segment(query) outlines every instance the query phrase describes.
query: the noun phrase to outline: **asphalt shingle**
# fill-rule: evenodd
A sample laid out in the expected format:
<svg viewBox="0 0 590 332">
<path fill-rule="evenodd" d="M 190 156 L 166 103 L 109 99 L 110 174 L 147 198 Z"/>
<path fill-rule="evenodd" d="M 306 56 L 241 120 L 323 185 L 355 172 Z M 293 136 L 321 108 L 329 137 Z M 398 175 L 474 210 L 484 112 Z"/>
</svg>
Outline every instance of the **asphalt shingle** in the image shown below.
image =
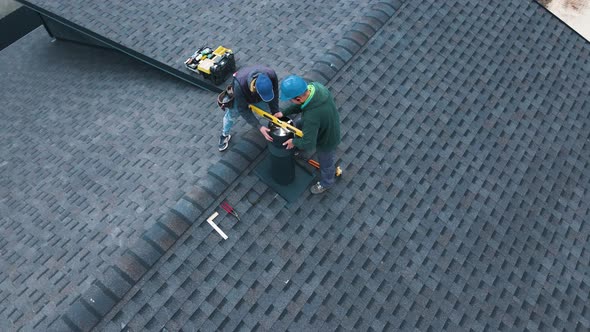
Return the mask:
<svg viewBox="0 0 590 332">
<path fill-rule="evenodd" d="M 265 146 L 254 133 L 244 134 L 224 158 L 199 158 L 214 149 L 217 116 L 193 111 L 195 105 L 212 109 L 210 95 L 179 86 L 153 72 L 153 81 L 140 77 L 121 59 L 106 57 L 107 64 L 127 71 L 107 79 L 99 73 L 105 63 L 36 45 L 51 60 L 90 66 L 89 74 L 68 66 L 44 68 L 38 80 L 41 91 L 50 91 L 47 104 L 21 94 L 9 101 L 20 113 L 5 113 L 8 163 L 25 166 L 1 169 L 6 187 L 0 207 L 12 214 L 2 219 L 2 227 L 12 234 L 0 244 L 15 250 L 3 252 L 3 263 L 18 271 L 0 282 L 17 286 L 16 292 L 0 293 L 4 324 L 23 324 L 26 328 L 89 329 L 114 305 L 97 329 L 270 330 L 397 330 L 529 329 L 582 330 L 590 328 L 587 299 L 590 259 L 587 248 L 590 237 L 585 221 L 589 214 L 588 98 L 590 69 L 588 44 L 535 3 L 516 2 L 496 3 L 462 0 L 443 2 L 431 0 L 420 2 L 369 3 L 353 12 L 349 1 L 329 10 L 316 4 L 303 12 L 275 2 L 240 8 L 239 14 L 276 13 L 264 20 L 290 18 L 263 38 L 241 49 L 251 57 L 259 50 L 278 55 L 272 60 L 281 75 L 294 70 L 328 83 L 340 108 L 344 136 L 338 159 L 346 172 L 334 189 L 318 198 L 307 193 L 290 205 L 251 174 Z M 186 9 L 174 4 L 157 16 L 154 7 L 121 4 L 118 11 L 97 19 L 113 3 L 83 5 L 63 2 L 42 2 L 52 10 L 164 62 L 176 65 L 184 40 L 161 46 L 160 42 L 184 30 L 177 22 L 193 22 Z M 241 213 L 241 222 L 222 214 L 215 221 L 230 237 L 224 242 L 204 220 L 226 199 Z M 287 39 L 297 22 L 311 22 L 315 14 L 331 20 L 317 27 L 306 26 L 306 41 Z M 68 102 L 91 112 L 82 116 L 70 115 L 64 124 L 55 108 Z M 16 70 L 5 69 L 9 95 L 34 75 L 18 78 Z M 91 216 L 117 230 L 96 231 L 78 216 Z M 20 251 L 39 240 L 51 250 L 37 255 Z M 33 176 L 48 189 L 62 188 L 63 195 L 51 195 L 26 181 Z M 66 82 L 79 81 L 73 97 L 67 84 L 49 81 L 58 70 Z M 62 225 L 50 224 L 38 209 L 49 202 L 49 217 L 57 216 Z M 229 9 L 204 12 L 204 18 L 237 15 Z M 62 126 L 48 127 L 31 117 L 40 114 Z M 122 135 L 138 145 L 107 146 Z M 112 202 L 106 215 L 96 212 L 101 198 Z M 142 13 L 142 21 L 122 22 L 134 9 Z M 261 21 L 251 21 L 244 31 L 260 31 Z M 164 110 L 165 115 L 140 113 L 140 108 Z M 38 34 L 18 47 L 28 48 L 41 38 Z M 47 168 L 29 166 L 38 160 L 50 161 Z M 129 244 L 116 246 L 117 236 L 127 236 Z M 45 237 L 33 230 L 36 225 L 51 232 Z M 122 223 L 136 213 L 142 215 L 128 226 Z M 34 283 L 32 266 L 43 264 Z M 57 299 L 47 303 L 44 287 Z M 38 105 L 42 112 L 31 112 L 27 103 Z M 203 29 L 229 29 L 216 23 Z M 59 177 L 71 179 L 67 186 L 60 186 Z M 137 29 L 148 20 L 151 31 Z M 84 231 L 92 239 L 82 247 Z M 79 79 L 96 74 L 103 80 Z M 66 273 L 80 270 L 79 279 Z M 36 131 L 50 139 L 43 143 Z M 106 274 L 96 278 L 93 269 Z M 29 311 L 33 304 L 41 313 Z"/>
</svg>

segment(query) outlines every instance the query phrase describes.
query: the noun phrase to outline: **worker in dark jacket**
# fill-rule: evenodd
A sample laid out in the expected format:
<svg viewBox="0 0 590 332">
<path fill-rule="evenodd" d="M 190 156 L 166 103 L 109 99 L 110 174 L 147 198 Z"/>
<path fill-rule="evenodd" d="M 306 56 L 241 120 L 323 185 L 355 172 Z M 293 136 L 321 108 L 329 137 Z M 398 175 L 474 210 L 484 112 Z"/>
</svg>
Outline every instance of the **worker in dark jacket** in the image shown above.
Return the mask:
<svg viewBox="0 0 590 332">
<path fill-rule="evenodd" d="M 307 84 L 300 76 L 290 75 L 280 82 L 280 100 L 289 100 L 294 104 L 274 115 L 279 118 L 295 113 L 301 113 L 303 137 L 298 137 L 288 140 L 283 144 L 288 149 L 297 148 L 303 150 L 311 150 L 316 149 L 320 168 L 320 181 L 314 185 L 310 189 L 313 194 L 320 194 L 330 188 L 335 182 L 335 173 L 336 149 L 341 140 L 339 114 L 330 91 L 320 83 L 314 82 Z"/>
<path fill-rule="evenodd" d="M 238 115 L 242 116 L 245 120 L 253 126 L 259 129 L 261 133 L 267 140 L 270 139 L 268 128 L 260 125 L 259 121 L 248 107 L 250 103 L 273 114 L 279 111 L 278 90 L 278 80 L 275 71 L 267 67 L 260 65 L 255 65 L 240 69 L 234 75 L 232 84 L 234 96 L 232 107 L 227 108 L 223 120 L 223 128 L 219 143 L 219 151 L 224 151 L 228 146 L 231 138 L 230 131 Z"/>
</svg>

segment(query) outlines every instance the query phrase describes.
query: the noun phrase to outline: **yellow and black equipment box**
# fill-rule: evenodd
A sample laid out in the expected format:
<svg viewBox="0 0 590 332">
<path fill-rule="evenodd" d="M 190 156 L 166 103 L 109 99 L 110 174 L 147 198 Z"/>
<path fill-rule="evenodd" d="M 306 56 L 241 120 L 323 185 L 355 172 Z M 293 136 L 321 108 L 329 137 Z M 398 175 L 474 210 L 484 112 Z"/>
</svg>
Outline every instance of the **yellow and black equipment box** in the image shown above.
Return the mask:
<svg viewBox="0 0 590 332">
<path fill-rule="evenodd" d="M 230 75 L 236 70 L 235 58 L 232 50 L 219 45 L 215 50 L 214 50 L 209 47 L 202 47 L 199 49 L 190 57 L 185 61 L 185 65 L 189 70 L 198 74 L 202 74 L 204 78 L 211 80 L 216 85 L 221 84 Z"/>
</svg>

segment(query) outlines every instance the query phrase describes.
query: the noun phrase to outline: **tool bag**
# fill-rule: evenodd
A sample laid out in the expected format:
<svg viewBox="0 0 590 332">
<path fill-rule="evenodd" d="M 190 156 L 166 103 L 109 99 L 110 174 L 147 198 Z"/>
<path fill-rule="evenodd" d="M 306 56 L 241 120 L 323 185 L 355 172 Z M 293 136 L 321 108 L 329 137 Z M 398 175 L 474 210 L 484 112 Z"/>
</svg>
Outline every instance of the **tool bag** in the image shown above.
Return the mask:
<svg viewBox="0 0 590 332">
<path fill-rule="evenodd" d="M 224 111 L 229 108 L 233 108 L 234 98 L 234 94 L 233 85 L 228 85 L 225 90 L 220 93 L 217 98 L 217 103 L 221 110 Z"/>
</svg>

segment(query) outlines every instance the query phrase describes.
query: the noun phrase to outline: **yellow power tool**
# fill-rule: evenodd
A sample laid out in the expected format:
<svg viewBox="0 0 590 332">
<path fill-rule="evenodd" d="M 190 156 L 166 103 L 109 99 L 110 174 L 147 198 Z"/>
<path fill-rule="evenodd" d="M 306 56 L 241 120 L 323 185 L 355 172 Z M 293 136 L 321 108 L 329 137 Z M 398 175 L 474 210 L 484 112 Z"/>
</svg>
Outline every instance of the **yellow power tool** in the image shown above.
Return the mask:
<svg viewBox="0 0 590 332">
<path fill-rule="evenodd" d="M 299 129 L 294 126 L 282 121 L 278 118 L 267 112 L 253 105 L 249 105 L 250 110 L 262 117 L 263 117 L 269 120 L 276 125 L 289 131 L 293 133 L 294 135 L 299 137 L 303 137 L 303 132 Z"/>
</svg>

